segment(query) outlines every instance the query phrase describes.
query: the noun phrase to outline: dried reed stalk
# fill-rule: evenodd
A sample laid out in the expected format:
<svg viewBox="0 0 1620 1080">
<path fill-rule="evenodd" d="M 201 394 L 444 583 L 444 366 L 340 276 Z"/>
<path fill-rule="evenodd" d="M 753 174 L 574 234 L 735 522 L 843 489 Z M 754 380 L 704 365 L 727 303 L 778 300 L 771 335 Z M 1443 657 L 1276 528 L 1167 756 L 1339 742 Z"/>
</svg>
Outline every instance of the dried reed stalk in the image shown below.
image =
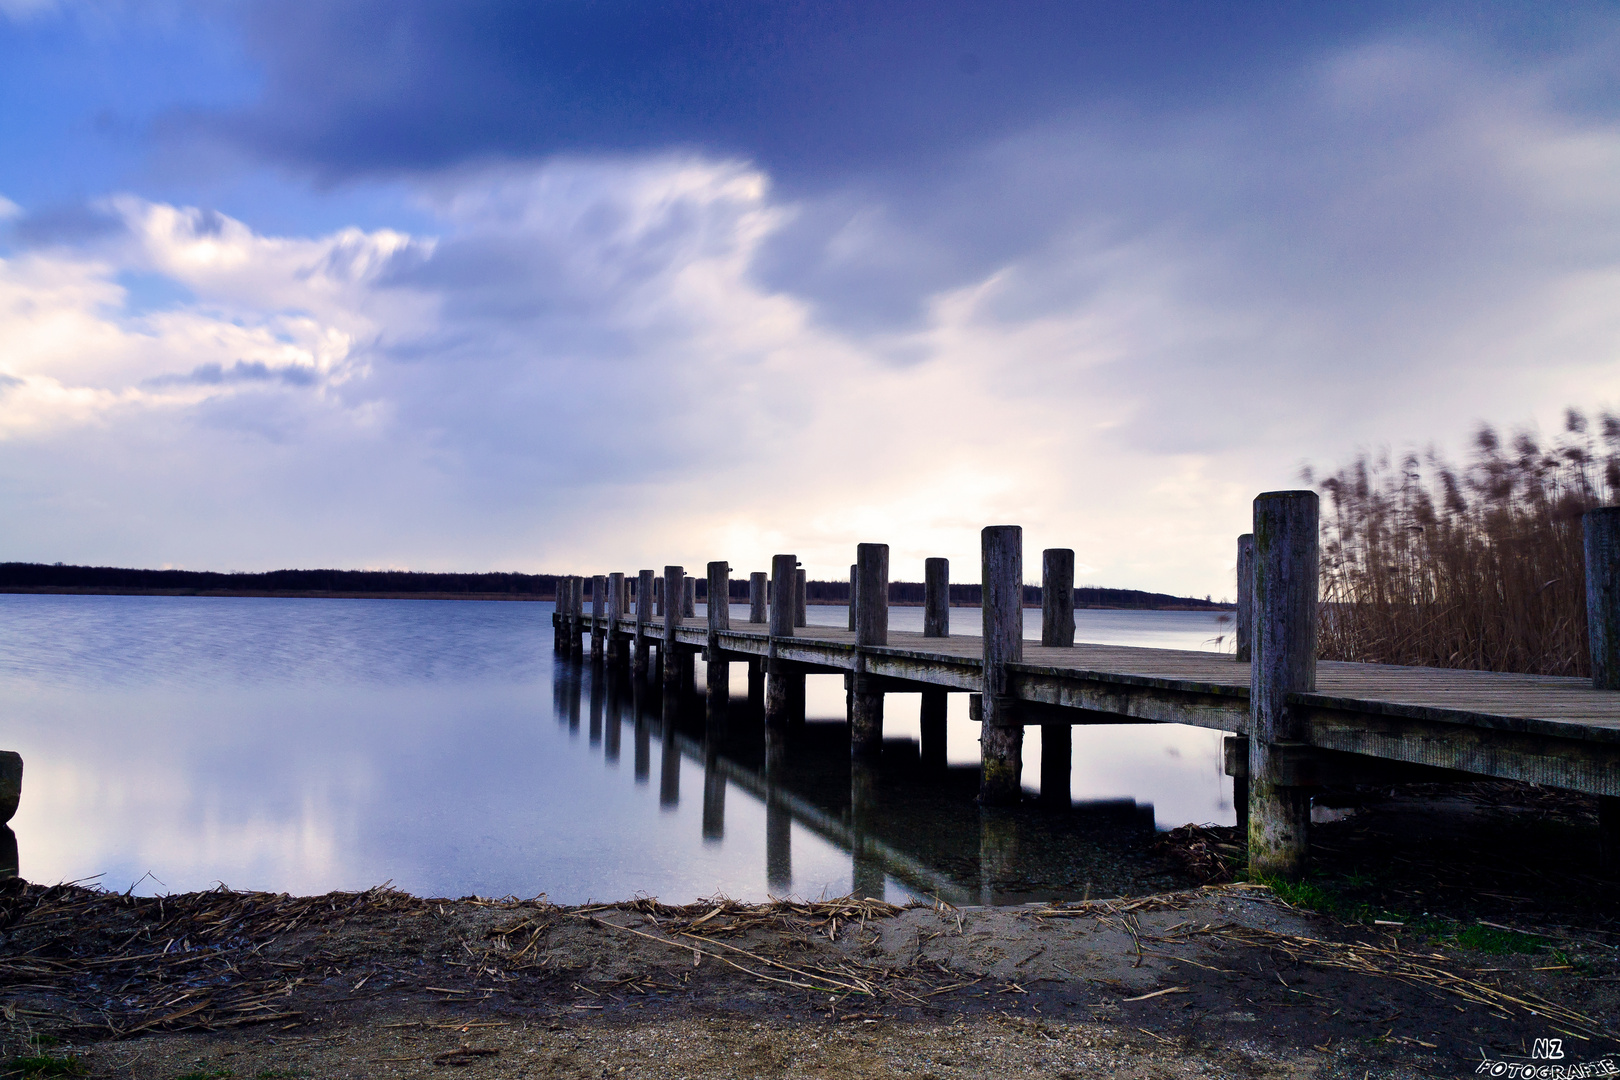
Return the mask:
<svg viewBox="0 0 1620 1080">
<path fill-rule="evenodd" d="M 1317 484 L 1327 497 L 1323 522 L 1320 656 L 1326 659 L 1576 676 L 1589 675 L 1581 514 L 1620 497 L 1620 417 L 1603 412 L 1594 431 L 1583 413 L 1569 409 L 1562 434 L 1546 445 L 1529 431 L 1519 431 L 1507 445 L 1489 425 L 1476 433 L 1474 463 L 1460 470 L 1431 448 L 1424 456 L 1409 452 L 1396 466 L 1387 453 L 1375 459 L 1365 454 Z"/>
</svg>

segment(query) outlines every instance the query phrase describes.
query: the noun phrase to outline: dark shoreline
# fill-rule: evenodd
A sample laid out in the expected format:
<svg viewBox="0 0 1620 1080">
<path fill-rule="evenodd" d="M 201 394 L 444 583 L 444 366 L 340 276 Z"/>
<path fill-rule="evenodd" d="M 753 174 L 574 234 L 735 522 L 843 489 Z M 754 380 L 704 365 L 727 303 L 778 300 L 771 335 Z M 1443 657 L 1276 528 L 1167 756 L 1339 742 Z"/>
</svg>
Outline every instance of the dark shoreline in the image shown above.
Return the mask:
<svg viewBox="0 0 1620 1080">
<path fill-rule="evenodd" d="M 545 602 L 555 602 L 553 595 L 520 593 L 434 592 L 348 592 L 342 591 L 155 589 L 108 587 L 37 586 L 0 586 L 0 595 L 88 595 L 135 596 L 292 598 L 351 599 L 392 599 Z M 1076 603 L 1076 610 L 1139 611 L 1233 611 L 1236 605 L 1185 606 L 1181 605 L 1149 606 L 1109 605 Z M 844 601 L 809 600 L 807 606 L 847 607 Z M 890 607 L 922 607 L 921 603 L 909 601 L 891 601 Z M 960 609 L 975 609 L 978 605 L 954 601 L 951 606 Z M 1024 609 L 1039 610 L 1041 605 L 1026 603 Z M 733 605 L 742 605 L 744 601 L 733 599 Z"/>
</svg>

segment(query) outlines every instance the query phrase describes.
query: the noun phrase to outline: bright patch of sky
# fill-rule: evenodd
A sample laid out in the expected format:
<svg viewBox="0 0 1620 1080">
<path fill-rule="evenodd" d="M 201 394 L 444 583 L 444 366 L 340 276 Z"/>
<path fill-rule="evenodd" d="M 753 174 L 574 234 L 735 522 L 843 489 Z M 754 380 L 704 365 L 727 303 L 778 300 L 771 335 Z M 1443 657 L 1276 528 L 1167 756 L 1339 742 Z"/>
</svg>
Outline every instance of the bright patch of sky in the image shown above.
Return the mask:
<svg viewBox="0 0 1620 1080">
<path fill-rule="evenodd" d="M 895 577 L 920 577 L 923 557 L 944 554 L 971 580 L 980 525 L 1024 523 L 1027 568 L 1043 546 L 1072 546 L 1093 583 L 1229 595 L 1233 545 L 1253 496 L 1379 442 L 1461 445 L 1478 420 L 1555 422 L 1563 406 L 1620 405 L 1620 17 L 1604 6 L 1533 17 L 1516 8 L 1249 6 L 1215 19 L 1202 4 L 828 7 L 820 13 L 748 4 L 17 4 L 0 7 L 0 143 L 0 558 L 243 569 L 317 565 L 598 572 L 726 557 L 741 571 L 793 550 L 815 575 L 841 577 L 857 541 L 889 541 Z"/>
</svg>

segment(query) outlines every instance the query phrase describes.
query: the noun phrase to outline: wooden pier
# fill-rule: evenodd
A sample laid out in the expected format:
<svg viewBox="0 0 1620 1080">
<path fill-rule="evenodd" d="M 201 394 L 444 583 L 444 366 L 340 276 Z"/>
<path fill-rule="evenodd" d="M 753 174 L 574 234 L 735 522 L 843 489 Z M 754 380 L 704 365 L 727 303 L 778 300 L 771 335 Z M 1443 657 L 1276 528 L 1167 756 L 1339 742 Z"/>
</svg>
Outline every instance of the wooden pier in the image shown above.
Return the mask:
<svg viewBox="0 0 1620 1080">
<path fill-rule="evenodd" d="M 981 731 L 980 802 L 1001 806 L 1020 800 L 1023 729 L 1041 724 L 1045 753 L 1061 763 L 1043 771 L 1041 797 L 1068 800 L 1068 732 L 1071 724 L 1176 723 L 1229 731 L 1226 757 L 1241 824 L 1246 821 L 1252 874 L 1299 875 L 1307 853 L 1311 790 L 1326 784 L 1501 778 L 1598 795 L 1602 850 L 1593 854 L 1612 872 L 1620 868 L 1620 630 L 1620 507 L 1592 511 L 1586 517 L 1589 607 L 1595 679 L 1317 661 L 1317 500 L 1313 492 L 1276 492 L 1256 498 L 1255 532 L 1238 540 L 1238 641 L 1234 655 L 1075 643 L 1073 616 L 1073 552 L 1058 548 L 1043 553 L 1043 618 L 1041 643 L 1023 641 L 1021 529 L 996 525 L 983 530 L 981 619 L 975 636 L 950 629 L 946 561 L 929 559 L 923 633 L 889 631 L 887 545 L 861 544 L 852 569 L 853 600 L 849 629 L 805 626 L 802 574 L 793 555 L 775 556 L 770 575 L 749 576 L 749 622 L 732 625 L 729 568 L 721 561 L 707 566 L 707 596 L 728 598 L 694 617 L 692 580 L 680 566 L 639 573 L 634 598 L 623 573 L 594 577 L 589 614 L 584 610 L 585 578 L 562 578 L 555 621 L 558 650 L 591 655 L 643 674 L 659 669 L 669 703 L 693 686 L 692 666 L 700 657 L 709 664 L 708 708 L 712 717 L 728 707 L 730 662 L 748 662 L 750 699 L 762 703 L 767 731 L 803 718 L 805 674 L 845 675 L 853 758 L 869 758 L 881 744 L 884 695 L 922 693 L 922 759 L 943 758 L 945 694 L 969 692 Z M 679 598 L 655 611 L 665 581 Z"/>
</svg>

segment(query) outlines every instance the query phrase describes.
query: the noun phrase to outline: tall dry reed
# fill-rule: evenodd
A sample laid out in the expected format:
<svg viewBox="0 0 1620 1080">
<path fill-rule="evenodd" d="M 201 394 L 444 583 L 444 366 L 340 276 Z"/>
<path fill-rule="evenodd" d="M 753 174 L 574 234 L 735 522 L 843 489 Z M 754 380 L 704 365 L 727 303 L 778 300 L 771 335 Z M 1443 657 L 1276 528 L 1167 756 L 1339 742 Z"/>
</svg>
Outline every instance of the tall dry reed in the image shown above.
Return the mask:
<svg viewBox="0 0 1620 1080">
<path fill-rule="evenodd" d="M 1434 450 L 1393 461 L 1389 455 L 1364 455 L 1315 485 L 1323 492 L 1320 657 L 1329 659 L 1578 676 L 1589 674 L 1581 514 L 1620 497 L 1620 417 L 1604 411 L 1593 426 L 1582 412 L 1569 409 L 1563 432 L 1549 441 L 1522 429 L 1506 444 L 1489 425 L 1476 433 L 1472 465 L 1460 470 Z"/>
</svg>

